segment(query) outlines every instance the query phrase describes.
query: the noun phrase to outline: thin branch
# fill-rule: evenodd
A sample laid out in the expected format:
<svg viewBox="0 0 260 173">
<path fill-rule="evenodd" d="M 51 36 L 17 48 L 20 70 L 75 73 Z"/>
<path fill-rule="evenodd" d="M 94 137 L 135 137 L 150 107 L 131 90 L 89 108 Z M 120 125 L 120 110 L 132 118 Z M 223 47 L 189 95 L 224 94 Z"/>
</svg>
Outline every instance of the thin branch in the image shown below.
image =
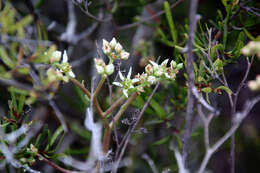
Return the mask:
<svg viewBox="0 0 260 173">
<path fill-rule="evenodd" d="M 154 19 L 157 18 L 165 13 L 165 11 L 163 10 L 159 12 L 151 16 L 152 17 L 145 18 L 137 22 L 129 24 L 126 24 L 122 26 L 117 27 L 117 30 L 125 30 L 130 28 L 135 27 L 143 23 Z M 178 1 L 171 5 L 170 7 L 171 9 L 174 8 L 180 4 L 183 0 L 178 0 Z"/>
<path fill-rule="evenodd" d="M 67 132 L 68 132 L 68 128 L 62 113 L 61 112 L 54 101 L 53 100 L 49 98 L 48 101 L 50 106 L 51 106 L 60 122 L 63 127 L 64 131 Z"/>
<path fill-rule="evenodd" d="M 32 91 L 33 89 L 34 88 L 26 84 L 21 83 L 15 80 L 6 79 L 2 78 L 0 78 L 0 83 L 6 86 L 14 86 L 14 87 L 29 91 Z"/>
<path fill-rule="evenodd" d="M 128 143 L 130 139 L 131 135 L 134 131 L 137 125 L 142 117 L 142 116 L 149 105 L 153 96 L 158 88 L 159 87 L 159 83 L 157 83 L 151 94 L 145 104 L 138 116 L 136 121 L 130 131 L 129 134 L 126 139 L 123 147 L 120 153 L 119 157 L 116 161 L 113 168 L 112 173 L 116 173 L 117 170 L 120 162 L 122 158 Z"/>
<path fill-rule="evenodd" d="M 123 97 L 122 95 L 118 100 L 111 105 L 104 113 L 103 116 L 107 116 L 108 115 L 117 107 L 121 104 L 122 104 L 125 99 L 124 95 Z"/>
<path fill-rule="evenodd" d="M 199 173 L 204 173 L 207 165 L 213 153 L 215 153 L 227 140 L 228 139 L 232 136 L 241 124 L 242 122 L 255 105 L 257 103 L 260 101 L 260 96 L 258 96 L 253 99 L 249 101 L 246 102 L 242 111 L 236 113 L 234 119 L 234 123 L 230 129 L 226 132 L 224 136 L 219 139 L 213 146 L 207 149 L 206 153 L 198 171 L 196 172 Z"/>
<path fill-rule="evenodd" d="M 156 167 L 154 162 L 150 157 L 148 154 L 144 153 L 142 156 L 143 159 L 145 159 L 151 168 L 152 169 L 152 173 L 159 173 L 159 172 Z"/>
<path fill-rule="evenodd" d="M 192 118 L 195 99 L 194 94 L 193 96 L 192 90 L 194 86 L 194 77 L 195 79 L 193 64 L 194 61 L 193 56 L 193 46 L 196 28 L 198 17 L 196 14 L 197 8 L 198 0 L 190 0 L 189 20 L 189 35 L 187 49 L 188 47 L 187 57 L 186 62 L 187 60 L 187 65 L 188 85 L 188 100 L 186 110 L 185 126 L 183 140 L 183 144 L 182 155 L 185 166 L 187 165 L 187 159 L 189 151 L 190 146 L 189 146 L 192 128 Z"/>
</svg>

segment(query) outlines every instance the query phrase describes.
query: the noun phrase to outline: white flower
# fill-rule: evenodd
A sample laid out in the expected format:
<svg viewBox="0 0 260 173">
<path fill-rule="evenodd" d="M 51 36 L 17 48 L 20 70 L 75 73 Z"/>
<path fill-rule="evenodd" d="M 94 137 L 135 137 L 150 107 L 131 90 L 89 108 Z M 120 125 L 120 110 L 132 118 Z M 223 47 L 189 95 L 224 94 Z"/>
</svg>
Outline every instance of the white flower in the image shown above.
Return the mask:
<svg viewBox="0 0 260 173">
<path fill-rule="evenodd" d="M 119 53 L 121 52 L 123 48 L 121 44 L 119 43 L 117 43 L 115 47 L 116 52 Z"/>
<path fill-rule="evenodd" d="M 75 74 L 73 72 L 69 63 L 68 62 L 68 58 L 66 50 L 65 50 L 63 54 L 62 61 L 63 62 L 59 65 L 61 72 L 65 73 L 67 75 L 72 78 L 75 78 Z"/>
<path fill-rule="evenodd" d="M 96 69 L 98 73 L 99 74 L 103 75 L 105 71 L 105 64 L 103 60 L 101 59 L 99 59 L 95 58 L 94 60 Z"/>
<path fill-rule="evenodd" d="M 68 74 L 71 78 L 75 78 L 75 75 L 71 69 L 68 73 Z"/>
<path fill-rule="evenodd" d="M 123 88 L 123 94 L 127 97 L 128 97 L 128 93 L 132 91 L 134 88 L 135 90 L 134 84 L 137 82 L 139 82 L 139 79 L 136 78 L 132 79 L 131 78 L 132 69 L 131 66 L 127 75 L 127 77 L 124 77 L 120 71 L 119 72 L 119 76 L 122 81 L 121 83 L 117 82 L 113 82 L 113 84 L 122 88 Z"/>
<path fill-rule="evenodd" d="M 104 39 L 103 40 L 103 45 L 102 49 L 104 53 L 105 54 L 109 54 L 111 52 L 111 48 L 109 44 L 109 42 Z"/>
<path fill-rule="evenodd" d="M 114 49 L 117 43 L 115 38 L 113 38 L 110 42 L 109 44 L 112 49 Z"/>
<path fill-rule="evenodd" d="M 157 82 L 157 78 L 154 76 L 148 76 L 147 81 L 151 84 L 155 84 L 153 83 Z"/>
<path fill-rule="evenodd" d="M 51 58 L 51 62 L 56 62 L 60 61 L 62 53 L 61 51 L 57 51 L 57 50 L 53 52 Z"/>
<path fill-rule="evenodd" d="M 120 55 L 120 59 L 125 60 L 127 60 L 128 59 L 130 54 L 127 52 L 123 50 L 124 51 L 121 51 Z"/>
<path fill-rule="evenodd" d="M 149 65 L 146 65 L 145 70 L 146 73 L 151 74 L 153 72 L 153 68 L 151 64 L 147 64 Z"/>
<path fill-rule="evenodd" d="M 106 65 L 105 70 L 105 71 L 107 75 L 111 75 L 114 71 L 114 65 L 112 64 L 108 64 L 110 65 Z"/>
</svg>

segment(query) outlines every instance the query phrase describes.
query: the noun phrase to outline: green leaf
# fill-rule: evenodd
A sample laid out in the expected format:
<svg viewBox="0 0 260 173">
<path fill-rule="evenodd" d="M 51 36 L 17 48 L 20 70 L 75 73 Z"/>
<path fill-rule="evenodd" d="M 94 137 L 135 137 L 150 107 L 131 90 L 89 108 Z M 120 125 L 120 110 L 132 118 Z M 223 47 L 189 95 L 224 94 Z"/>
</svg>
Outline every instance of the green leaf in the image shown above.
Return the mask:
<svg viewBox="0 0 260 173">
<path fill-rule="evenodd" d="M 166 113 L 159 103 L 157 102 L 153 99 L 152 99 L 150 103 L 151 107 L 155 110 L 156 114 L 156 116 L 157 114 L 159 118 L 162 119 L 166 118 Z"/>
<path fill-rule="evenodd" d="M 170 28 L 171 36 L 172 36 L 173 44 L 176 45 L 177 43 L 177 31 L 175 27 L 174 23 L 172 19 L 172 16 L 170 6 L 168 2 L 169 1 L 164 1 L 164 9 L 166 16 L 168 24 Z"/>
<path fill-rule="evenodd" d="M 167 136 L 151 144 L 154 146 L 155 145 L 161 145 L 166 143 L 170 141 L 171 137 L 171 135 L 170 135 L 168 136 Z"/>
<path fill-rule="evenodd" d="M 15 64 L 11 59 L 7 53 L 4 47 L 2 46 L 0 46 L 0 58 L 4 63 L 6 65 L 10 68 L 11 68 L 11 69 L 15 67 Z"/>
<path fill-rule="evenodd" d="M 49 148 L 52 147 L 55 142 L 60 135 L 60 133 L 61 135 L 64 130 L 62 125 L 61 127 L 60 125 L 60 127 L 56 129 L 56 130 L 50 139 L 49 143 L 46 148 L 45 150 L 49 151 L 47 150 L 51 149 Z"/>
<path fill-rule="evenodd" d="M 223 61 L 222 60 L 218 58 L 219 59 L 215 59 L 217 60 L 213 63 L 213 66 L 218 73 L 221 73 L 223 70 Z"/>
<path fill-rule="evenodd" d="M 232 94 L 232 90 L 224 86 L 219 86 L 217 89 L 223 90 L 229 94 L 230 96 Z"/>
<path fill-rule="evenodd" d="M 252 34 L 248 32 L 246 28 L 243 28 L 243 30 L 246 35 L 250 40 L 255 41 L 256 40 L 254 36 L 250 35 Z"/>
</svg>

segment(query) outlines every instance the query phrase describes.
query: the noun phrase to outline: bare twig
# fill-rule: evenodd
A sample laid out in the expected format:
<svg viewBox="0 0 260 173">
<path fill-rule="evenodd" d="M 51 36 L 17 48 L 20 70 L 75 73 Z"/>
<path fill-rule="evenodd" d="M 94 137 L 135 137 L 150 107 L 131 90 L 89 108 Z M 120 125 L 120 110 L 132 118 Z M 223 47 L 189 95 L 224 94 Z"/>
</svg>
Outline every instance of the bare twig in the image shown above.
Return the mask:
<svg viewBox="0 0 260 173">
<path fill-rule="evenodd" d="M 48 101 L 50 105 L 54 111 L 61 124 L 62 125 L 65 132 L 68 132 L 68 128 L 62 113 L 60 111 L 56 104 L 53 100 L 49 98 Z"/>
<path fill-rule="evenodd" d="M 189 22 L 189 35 L 188 46 L 187 60 L 187 65 L 188 85 L 188 100 L 186 110 L 186 112 L 185 127 L 183 139 L 183 143 L 182 156 L 186 167 L 187 163 L 187 159 L 189 151 L 189 145 L 192 128 L 192 117 L 195 99 L 195 98 L 192 92 L 192 88 L 194 87 L 194 76 L 193 61 L 194 63 L 193 56 L 193 52 L 192 52 L 197 22 L 197 18 L 198 16 L 196 15 L 197 7 L 198 0 L 190 0 Z"/>
<path fill-rule="evenodd" d="M 144 153 L 142 156 L 143 159 L 145 159 L 151 168 L 152 169 L 152 173 L 159 173 L 159 171 L 158 171 L 154 162 L 150 157 L 148 154 Z"/>
<path fill-rule="evenodd" d="M 150 17 L 146 18 L 134 23 L 128 24 L 121 26 L 117 27 L 117 30 L 123 30 L 138 26 L 139 25 L 143 23 L 154 19 L 164 14 L 166 12 L 163 10 L 155 14 Z M 180 4 L 183 0 L 178 0 L 178 1 L 171 5 L 170 8 L 174 8 Z"/>
<path fill-rule="evenodd" d="M 224 142 L 232 136 L 245 118 L 255 105 L 257 103 L 260 101 L 260 96 L 258 96 L 253 99 L 249 101 L 246 102 L 242 111 L 240 112 L 235 113 L 233 124 L 232 126 L 225 135 L 221 138 L 211 147 L 206 150 L 206 153 L 198 171 L 198 173 L 202 173 L 205 172 L 205 167 L 206 169 L 207 164 L 213 153 L 215 153 Z"/>
<path fill-rule="evenodd" d="M 120 153 L 119 157 L 116 161 L 113 168 L 112 172 L 115 173 L 116 173 L 120 162 L 122 158 L 129 141 L 132 133 L 133 133 L 137 125 L 142 117 L 142 116 L 149 105 L 153 96 L 158 88 L 159 87 L 159 83 L 157 83 L 151 94 L 145 104 L 138 116 L 136 121 L 131 129 L 129 134 L 126 139 L 122 149 Z"/>
</svg>

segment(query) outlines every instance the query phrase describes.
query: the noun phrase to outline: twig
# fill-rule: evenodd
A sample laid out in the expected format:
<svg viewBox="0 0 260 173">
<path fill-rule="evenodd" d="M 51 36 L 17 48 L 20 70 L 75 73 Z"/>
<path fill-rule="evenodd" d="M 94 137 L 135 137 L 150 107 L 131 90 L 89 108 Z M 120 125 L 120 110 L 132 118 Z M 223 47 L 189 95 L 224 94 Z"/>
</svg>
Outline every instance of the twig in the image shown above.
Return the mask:
<svg viewBox="0 0 260 173">
<path fill-rule="evenodd" d="M 33 87 L 30 86 L 26 84 L 21 83 L 17 81 L 8 79 L 0 78 L 0 83 L 7 86 L 14 86 L 14 87 L 29 91 L 33 91 Z"/>
<path fill-rule="evenodd" d="M 40 160 L 42 160 L 52 167 L 56 169 L 56 170 L 61 172 L 64 173 L 85 173 L 83 172 L 75 171 L 71 171 L 63 168 L 59 166 L 55 163 L 47 159 L 43 156 L 41 154 L 37 153 L 37 157 L 38 156 Z"/>
<path fill-rule="evenodd" d="M 145 159 L 151 168 L 152 169 L 152 173 L 159 173 L 159 172 L 156 167 L 154 162 L 150 157 L 148 154 L 144 153 L 142 156 L 143 159 Z"/>
<path fill-rule="evenodd" d="M 187 165 L 187 159 L 189 151 L 189 144 L 191 135 L 192 127 L 192 117 L 195 99 L 195 98 L 192 92 L 192 88 L 194 87 L 194 76 L 193 61 L 194 63 L 193 56 L 193 52 L 192 52 L 197 22 L 197 15 L 196 15 L 198 0 L 190 0 L 189 20 L 189 36 L 188 43 L 187 48 L 188 46 L 187 60 L 186 58 L 187 64 L 188 86 L 188 98 L 186 110 L 185 127 L 184 131 L 183 144 L 182 155 L 185 166 Z"/>
<path fill-rule="evenodd" d="M 152 17 L 145 18 L 137 22 L 129 24 L 126 24 L 122 26 L 117 27 L 117 30 L 123 30 L 138 26 L 139 25 L 143 23 L 154 19 L 155 18 L 156 18 L 164 14 L 166 12 L 163 10 L 159 12 L 151 16 Z M 174 8 L 180 4 L 183 0 L 178 0 L 178 1 L 171 5 L 170 8 Z"/>
<path fill-rule="evenodd" d="M 204 173 L 205 171 L 206 166 L 213 153 L 215 153 L 223 143 L 233 135 L 237 129 L 241 124 L 244 119 L 252 109 L 255 105 L 257 103 L 260 101 L 260 96 L 258 96 L 253 99 L 249 101 L 247 101 L 243 108 L 242 112 L 237 112 L 235 115 L 234 119 L 234 123 L 227 133 L 222 137 L 211 147 L 206 150 L 206 153 L 198 171 L 196 172 L 199 173 Z"/>
<path fill-rule="evenodd" d="M 49 98 L 48 101 L 50 105 L 54 111 L 60 122 L 63 127 L 63 128 L 65 132 L 68 132 L 68 128 L 66 124 L 65 120 L 62 114 L 56 104 L 53 100 Z"/>
<path fill-rule="evenodd" d="M 138 116 L 136 121 L 131 129 L 129 134 L 126 139 L 123 147 L 120 153 L 119 157 L 116 161 L 113 168 L 112 173 L 116 173 L 117 170 L 120 162 L 122 158 L 128 143 L 130 139 L 131 135 L 134 131 L 137 125 L 142 117 L 142 116 L 149 105 L 153 96 L 158 88 L 159 87 L 159 83 L 157 83 L 151 94 L 145 104 Z"/>
</svg>

